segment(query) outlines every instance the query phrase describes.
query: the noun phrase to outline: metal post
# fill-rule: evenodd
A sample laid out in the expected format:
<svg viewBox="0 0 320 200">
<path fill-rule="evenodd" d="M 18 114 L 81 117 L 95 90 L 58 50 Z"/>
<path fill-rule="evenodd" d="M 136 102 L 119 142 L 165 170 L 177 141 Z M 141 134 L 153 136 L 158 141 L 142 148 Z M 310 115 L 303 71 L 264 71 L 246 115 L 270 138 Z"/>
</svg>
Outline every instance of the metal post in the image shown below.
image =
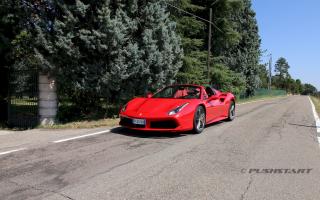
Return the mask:
<svg viewBox="0 0 320 200">
<path fill-rule="evenodd" d="M 268 89 L 271 90 L 272 82 L 272 54 L 270 54 L 269 65 L 269 82 Z"/>
<path fill-rule="evenodd" d="M 208 51 L 207 66 L 207 77 L 210 82 L 210 64 L 211 46 L 212 30 L 212 8 L 210 8 L 210 17 L 209 21 L 210 21 L 209 25 L 208 46 Z"/>
</svg>

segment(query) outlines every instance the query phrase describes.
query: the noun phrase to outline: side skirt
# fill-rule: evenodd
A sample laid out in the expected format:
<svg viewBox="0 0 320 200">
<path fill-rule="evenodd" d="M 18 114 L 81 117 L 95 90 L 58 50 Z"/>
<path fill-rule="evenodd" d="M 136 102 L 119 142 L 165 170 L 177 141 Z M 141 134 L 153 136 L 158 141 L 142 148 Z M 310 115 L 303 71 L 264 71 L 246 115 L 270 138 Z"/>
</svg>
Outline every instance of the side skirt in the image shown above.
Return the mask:
<svg viewBox="0 0 320 200">
<path fill-rule="evenodd" d="M 206 123 L 206 125 L 207 125 L 217 122 L 227 119 L 229 117 L 221 117 L 217 118 Z"/>
</svg>

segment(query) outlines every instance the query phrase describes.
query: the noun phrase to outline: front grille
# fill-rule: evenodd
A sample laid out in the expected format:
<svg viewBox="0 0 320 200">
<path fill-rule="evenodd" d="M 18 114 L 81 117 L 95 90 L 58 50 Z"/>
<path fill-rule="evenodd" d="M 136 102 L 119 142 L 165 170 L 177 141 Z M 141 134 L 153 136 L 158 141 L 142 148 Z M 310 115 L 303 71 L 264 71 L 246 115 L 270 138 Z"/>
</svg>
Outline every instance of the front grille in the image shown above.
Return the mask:
<svg viewBox="0 0 320 200">
<path fill-rule="evenodd" d="M 120 121 L 120 125 L 134 128 L 145 128 L 145 125 L 140 125 L 134 124 L 132 123 L 132 119 L 125 117 L 121 117 Z"/>
<path fill-rule="evenodd" d="M 150 122 L 150 126 L 151 128 L 160 129 L 173 129 L 177 127 L 177 123 L 173 120 L 167 120 L 163 121 L 152 121 Z"/>
</svg>

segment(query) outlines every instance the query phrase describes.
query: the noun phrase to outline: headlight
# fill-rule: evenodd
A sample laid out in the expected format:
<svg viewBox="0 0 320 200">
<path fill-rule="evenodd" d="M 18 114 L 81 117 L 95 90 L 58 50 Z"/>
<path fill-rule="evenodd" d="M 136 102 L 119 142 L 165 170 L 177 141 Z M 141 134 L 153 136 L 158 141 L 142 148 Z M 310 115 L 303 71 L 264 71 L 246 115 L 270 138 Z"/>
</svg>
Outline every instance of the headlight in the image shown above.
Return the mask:
<svg viewBox="0 0 320 200">
<path fill-rule="evenodd" d="M 126 104 L 121 108 L 121 112 L 125 112 L 126 108 L 127 108 L 127 104 Z"/>
<path fill-rule="evenodd" d="M 174 115 L 178 113 L 185 107 L 190 103 L 186 103 L 182 105 L 177 107 L 177 108 L 174 109 L 169 112 L 168 115 L 170 116 Z"/>
</svg>

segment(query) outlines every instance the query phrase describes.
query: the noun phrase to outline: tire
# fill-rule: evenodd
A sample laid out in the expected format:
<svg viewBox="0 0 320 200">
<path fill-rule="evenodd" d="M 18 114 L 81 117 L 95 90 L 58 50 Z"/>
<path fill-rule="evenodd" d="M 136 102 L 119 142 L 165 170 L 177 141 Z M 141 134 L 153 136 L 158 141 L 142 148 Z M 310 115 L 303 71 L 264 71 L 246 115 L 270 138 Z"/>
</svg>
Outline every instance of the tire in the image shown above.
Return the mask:
<svg viewBox="0 0 320 200">
<path fill-rule="evenodd" d="M 204 130 L 206 123 L 206 117 L 205 110 L 203 106 L 198 106 L 195 111 L 194 115 L 193 126 L 193 131 L 195 134 L 199 134 Z"/>
<path fill-rule="evenodd" d="M 228 112 L 228 121 L 233 121 L 235 119 L 236 115 L 236 109 L 235 102 L 233 101 L 231 101 Z"/>
</svg>

